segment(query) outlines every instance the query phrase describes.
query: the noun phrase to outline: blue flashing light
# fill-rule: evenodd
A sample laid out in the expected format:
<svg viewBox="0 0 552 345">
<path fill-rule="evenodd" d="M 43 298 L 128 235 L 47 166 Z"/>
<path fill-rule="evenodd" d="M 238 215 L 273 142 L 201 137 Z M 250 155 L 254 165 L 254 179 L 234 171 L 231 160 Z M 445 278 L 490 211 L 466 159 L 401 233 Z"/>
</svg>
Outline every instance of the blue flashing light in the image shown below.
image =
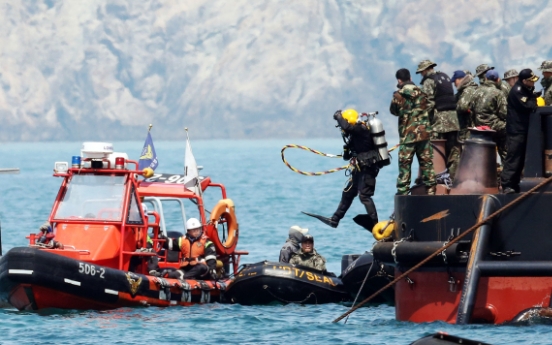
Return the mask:
<svg viewBox="0 0 552 345">
<path fill-rule="evenodd" d="M 81 164 L 81 157 L 79 156 L 72 156 L 72 167 L 75 168 L 80 168 Z"/>
</svg>

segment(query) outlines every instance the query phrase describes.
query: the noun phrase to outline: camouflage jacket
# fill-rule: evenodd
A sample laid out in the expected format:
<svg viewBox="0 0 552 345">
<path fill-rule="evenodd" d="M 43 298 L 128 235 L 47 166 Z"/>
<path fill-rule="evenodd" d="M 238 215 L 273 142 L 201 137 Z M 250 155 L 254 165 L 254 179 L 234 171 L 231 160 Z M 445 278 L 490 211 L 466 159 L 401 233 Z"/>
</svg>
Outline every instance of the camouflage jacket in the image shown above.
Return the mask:
<svg viewBox="0 0 552 345">
<path fill-rule="evenodd" d="M 427 95 L 428 102 L 428 115 L 431 121 L 432 130 L 439 133 L 445 133 L 459 130 L 459 125 L 457 116 L 456 111 L 452 110 L 442 111 L 437 111 L 435 108 L 435 92 L 436 86 L 434 80 L 430 78 L 426 78 L 421 87 L 422 91 Z M 429 76 L 438 72 L 432 71 L 425 76 Z"/>
<path fill-rule="evenodd" d="M 477 90 L 478 86 L 475 82 L 473 76 L 466 76 L 459 86 L 458 91 L 455 96 L 457 101 L 457 109 L 456 109 L 459 121 L 460 128 L 465 129 L 474 126 L 474 119 L 470 110 L 470 105 L 475 94 Z"/>
<path fill-rule="evenodd" d="M 542 97 L 544 98 L 545 104 L 547 106 L 551 106 L 552 104 L 552 77 L 548 77 L 550 78 L 544 78 L 540 81 L 543 87 L 543 93 Z"/>
<path fill-rule="evenodd" d="M 506 100 L 511 89 L 510 85 L 506 82 L 507 81 L 502 80 L 500 85 L 500 89 L 503 93 L 506 98 Z"/>
<path fill-rule="evenodd" d="M 503 92 L 497 87 L 497 83 L 486 79 L 477 90 L 473 98 L 470 108 L 473 114 L 475 122 L 475 126 L 487 126 L 496 131 L 504 130 L 506 122 L 507 108 L 507 101 Z"/>
<path fill-rule="evenodd" d="M 325 265 L 326 261 L 324 257 L 317 253 L 314 247 L 312 253 L 305 253 L 300 249 L 292 255 L 291 259 L 290 259 L 289 263 L 294 265 L 298 265 L 311 268 L 323 272 L 327 270 Z"/>
<path fill-rule="evenodd" d="M 430 140 L 431 127 L 427 110 L 427 96 L 417 86 L 410 82 L 403 84 L 400 90 L 394 92 L 390 107 L 390 113 L 398 117 L 398 126 L 400 138 L 400 144 L 407 144 L 426 140 Z"/>
</svg>

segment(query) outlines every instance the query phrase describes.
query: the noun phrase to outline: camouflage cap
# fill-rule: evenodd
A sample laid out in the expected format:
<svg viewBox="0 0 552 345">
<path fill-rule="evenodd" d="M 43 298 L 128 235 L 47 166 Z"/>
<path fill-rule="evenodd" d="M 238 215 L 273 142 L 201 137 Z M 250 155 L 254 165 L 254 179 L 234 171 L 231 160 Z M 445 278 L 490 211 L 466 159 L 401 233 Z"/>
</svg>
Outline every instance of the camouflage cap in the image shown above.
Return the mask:
<svg viewBox="0 0 552 345">
<path fill-rule="evenodd" d="M 518 77 L 519 74 L 516 69 L 509 69 L 511 70 L 507 70 L 504 74 L 504 78 L 502 79 L 506 80 L 514 77 Z"/>
<path fill-rule="evenodd" d="M 475 74 L 476 72 L 476 76 L 480 77 L 486 72 L 490 70 L 494 69 L 494 67 L 490 66 L 487 64 L 482 64 L 476 67 L 476 69 Z"/>
<path fill-rule="evenodd" d="M 418 64 L 418 68 L 417 69 L 416 74 L 420 73 L 425 70 L 432 67 L 437 66 L 437 64 L 429 60 L 423 60 Z"/>
<path fill-rule="evenodd" d="M 542 72 L 552 72 L 552 60 L 545 60 L 547 61 L 543 61 L 541 65 L 541 66 L 537 69 L 542 70 Z"/>
</svg>

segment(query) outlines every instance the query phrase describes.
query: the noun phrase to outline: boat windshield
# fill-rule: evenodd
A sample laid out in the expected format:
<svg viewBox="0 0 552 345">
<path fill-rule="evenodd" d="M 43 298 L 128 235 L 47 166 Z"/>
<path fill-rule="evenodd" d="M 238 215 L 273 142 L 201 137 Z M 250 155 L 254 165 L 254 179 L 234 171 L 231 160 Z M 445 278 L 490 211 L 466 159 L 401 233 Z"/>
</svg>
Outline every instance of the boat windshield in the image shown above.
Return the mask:
<svg viewBox="0 0 552 345">
<path fill-rule="evenodd" d="M 56 213 L 54 219 L 91 219 L 114 220 L 121 220 L 123 211 L 123 200 L 126 176 L 122 175 L 111 176 L 109 175 L 102 175 L 85 174 L 81 175 L 73 175 L 71 179 L 67 184 L 67 189 L 62 198 Z"/>
</svg>

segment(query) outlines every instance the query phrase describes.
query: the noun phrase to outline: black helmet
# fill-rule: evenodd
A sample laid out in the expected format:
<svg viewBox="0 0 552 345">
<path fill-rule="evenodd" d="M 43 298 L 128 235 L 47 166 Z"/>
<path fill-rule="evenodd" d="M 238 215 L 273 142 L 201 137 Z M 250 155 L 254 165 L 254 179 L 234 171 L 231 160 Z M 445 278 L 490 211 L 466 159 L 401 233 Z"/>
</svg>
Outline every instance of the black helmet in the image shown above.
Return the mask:
<svg viewBox="0 0 552 345">
<path fill-rule="evenodd" d="M 314 239 L 312 235 L 308 234 L 305 234 L 302 239 L 301 243 L 309 241 L 313 243 L 314 243 Z"/>
</svg>

